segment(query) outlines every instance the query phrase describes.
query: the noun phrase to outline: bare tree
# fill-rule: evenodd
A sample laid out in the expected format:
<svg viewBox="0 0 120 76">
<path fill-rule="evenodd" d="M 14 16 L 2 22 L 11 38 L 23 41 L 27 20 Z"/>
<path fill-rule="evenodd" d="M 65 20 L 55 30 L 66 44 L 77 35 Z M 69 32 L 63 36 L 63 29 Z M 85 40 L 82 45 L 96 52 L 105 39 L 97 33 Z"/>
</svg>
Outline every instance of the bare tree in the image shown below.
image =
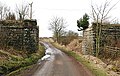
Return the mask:
<svg viewBox="0 0 120 76">
<path fill-rule="evenodd" d="M 11 8 L 9 8 L 5 5 L 1 3 L 0 4 L 0 20 L 4 20 L 5 19 L 7 14 L 9 13 L 10 9 Z"/>
<path fill-rule="evenodd" d="M 24 6 L 23 4 L 18 7 L 16 4 L 16 13 L 18 14 L 18 18 L 19 20 L 23 20 L 29 16 L 29 4 L 25 4 Z"/>
<path fill-rule="evenodd" d="M 111 18 L 109 16 L 109 14 L 111 11 L 117 4 L 120 0 L 111 6 L 110 7 L 111 1 L 106 0 L 103 5 L 102 3 L 101 6 L 93 6 L 93 4 L 91 4 L 92 12 L 92 16 L 93 20 L 96 24 L 96 29 L 95 27 L 96 31 L 96 56 L 98 56 L 100 47 L 100 41 L 101 31 L 102 27 L 101 27 L 104 22 L 108 20 L 107 19 Z"/>
<path fill-rule="evenodd" d="M 6 15 L 6 19 L 4 20 L 16 20 L 16 17 L 14 13 L 10 12 L 7 14 Z"/>
<path fill-rule="evenodd" d="M 59 38 L 64 34 L 64 31 L 66 27 L 66 21 L 61 17 L 53 17 L 50 22 L 50 24 L 49 31 L 50 29 L 53 33 L 54 38 L 55 36 L 55 41 L 59 42 Z"/>
</svg>

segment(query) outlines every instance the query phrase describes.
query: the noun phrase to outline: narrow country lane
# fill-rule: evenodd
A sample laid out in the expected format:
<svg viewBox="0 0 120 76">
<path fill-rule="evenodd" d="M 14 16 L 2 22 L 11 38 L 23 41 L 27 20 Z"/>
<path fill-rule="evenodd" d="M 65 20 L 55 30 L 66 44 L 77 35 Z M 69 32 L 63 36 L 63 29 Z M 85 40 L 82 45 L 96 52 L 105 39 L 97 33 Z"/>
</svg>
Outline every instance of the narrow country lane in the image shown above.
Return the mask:
<svg viewBox="0 0 120 76">
<path fill-rule="evenodd" d="M 38 67 L 37 71 L 31 76 L 93 76 L 90 72 L 77 62 L 72 58 L 68 56 L 59 50 L 54 47 L 48 43 L 44 43 L 44 44 L 47 48 L 46 53 L 47 54 L 50 56 L 43 57 L 42 60 L 45 60 L 44 64 L 40 67 Z M 40 61 L 39 64 L 40 65 L 41 65 Z"/>
</svg>

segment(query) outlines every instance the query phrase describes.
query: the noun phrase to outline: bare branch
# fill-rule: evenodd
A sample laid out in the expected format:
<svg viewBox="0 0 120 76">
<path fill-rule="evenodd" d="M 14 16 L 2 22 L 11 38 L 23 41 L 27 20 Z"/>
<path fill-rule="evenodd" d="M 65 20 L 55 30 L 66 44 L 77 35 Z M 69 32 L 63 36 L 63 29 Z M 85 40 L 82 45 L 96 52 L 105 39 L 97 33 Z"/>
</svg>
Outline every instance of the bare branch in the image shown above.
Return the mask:
<svg viewBox="0 0 120 76">
<path fill-rule="evenodd" d="M 10 10 L 10 8 L 9 8 L 5 5 L 1 3 L 0 6 L 0 19 L 3 20 L 6 18 L 6 14 L 8 14 Z"/>
<path fill-rule="evenodd" d="M 94 21 L 98 20 L 96 19 L 97 13 L 93 6 L 91 4 L 92 9 L 92 13 Z M 96 15 L 96 16 L 95 17 L 95 15 Z"/>
<path fill-rule="evenodd" d="M 104 17 L 106 17 L 113 8 L 118 4 L 120 0 L 117 0 L 119 1 L 115 3 L 107 12 Z"/>
<path fill-rule="evenodd" d="M 20 20 L 24 20 L 26 17 L 27 19 L 27 17 L 29 14 L 29 7 L 26 3 L 26 5 L 22 5 L 18 7 L 16 4 L 16 12 L 18 15 Z"/>
<path fill-rule="evenodd" d="M 93 6 L 91 3 L 92 12 L 93 20 L 95 21 L 99 20 L 97 21 L 101 21 L 99 22 L 101 23 L 110 17 L 107 17 L 111 10 L 117 5 L 120 0 L 113 5 L 113 6 L 109 8 L 110 4 L 112 0 L 110 1 L 106 0 L 104 4 L 99 7 L 97 6 Z M 95 9 L 95 7 L 96 7 L 96 8 Z"/>
</svg>

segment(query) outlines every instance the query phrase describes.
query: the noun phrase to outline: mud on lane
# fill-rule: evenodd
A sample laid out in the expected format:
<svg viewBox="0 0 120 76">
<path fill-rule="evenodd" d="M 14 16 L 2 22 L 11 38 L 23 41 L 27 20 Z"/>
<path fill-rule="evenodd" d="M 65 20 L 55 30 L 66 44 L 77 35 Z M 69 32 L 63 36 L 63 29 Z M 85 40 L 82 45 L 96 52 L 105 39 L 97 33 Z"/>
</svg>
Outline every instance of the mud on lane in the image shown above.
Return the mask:
<svg viewBox="0 0 120 76">
<path fill-rule="evenodd" d="M 52 44 L 47 43 L 43 43 L 46 47 L 47 48 L 46 53 L 47 56 L 45 56 L 40 60 L 38 64 L 40 65 L 36 70 L 33 75 L 30 76 L 95 76 L 91 74 L 91 72 L 84 67 L 74 59 L 68 56 L 62 52 L 51 45 Z M 44 61 L 44 63 L 40 62 L 43 61 Z M 42 67 L 41 65 L 42 63 Z"/>
</svg>

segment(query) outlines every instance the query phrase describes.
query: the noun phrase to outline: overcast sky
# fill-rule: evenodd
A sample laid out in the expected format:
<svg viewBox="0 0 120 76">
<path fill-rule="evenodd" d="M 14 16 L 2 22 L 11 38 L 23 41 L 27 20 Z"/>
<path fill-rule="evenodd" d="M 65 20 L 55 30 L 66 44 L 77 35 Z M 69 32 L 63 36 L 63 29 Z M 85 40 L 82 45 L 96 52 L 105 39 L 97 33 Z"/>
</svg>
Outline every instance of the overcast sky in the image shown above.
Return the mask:
<svg viewBox="0 0 120 76">
<path fill-rule="evenodd" d="M 91 6 L 91 0 L 0 0 L 0 2 L 1 2 L 9 7 L 11 7 L 11 10 L 14 11 L 15 11 L 16 4 L 29 3 L 33 2 L 33 10 L 34 14 L 33 18 L 36 19 L 37 19 L 39 27 L 40 34 L 38 35 L 41 37 L 47 37 L 52 36 L 52 32 L 48 30 L 50 19 L 54 17 L 53 16 L 63 17 L 67 22 L 68 27 L 67 28 L 68 30 L 72 30 L 76 32 L 77 32 L 77 25 L 76 21 L 79 19 L 80 19 L 86 12 L 89 16 L 91 11 L 90 4 Z M 111 12 L 110 14 L 112 17 L 113 18 L 115 17 L 119 19 L 120 17 L 120 1 Z M 99 5 L 103 3 L 104 3 L 105 0 L 92 0 L 92 1 L 94 4 Z M 112 5 L 119 0 L 112 0 L 111 5 Z"/>
</svg>

